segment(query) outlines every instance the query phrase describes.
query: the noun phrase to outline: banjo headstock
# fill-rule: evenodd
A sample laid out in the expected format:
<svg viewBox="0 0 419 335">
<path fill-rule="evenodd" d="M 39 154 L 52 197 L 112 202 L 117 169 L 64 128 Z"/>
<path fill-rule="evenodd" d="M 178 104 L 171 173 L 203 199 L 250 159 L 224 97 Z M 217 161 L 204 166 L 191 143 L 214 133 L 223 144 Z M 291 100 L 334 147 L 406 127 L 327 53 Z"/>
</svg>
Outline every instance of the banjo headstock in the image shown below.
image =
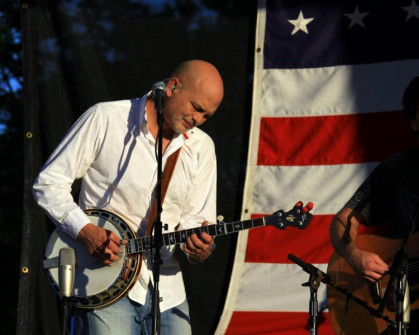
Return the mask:
<svg viewBox="0 0 419 335">
<path fill-rule="evenodd" d="M 279 210 L 273 213 L 272 215 L 265 218 L 265 224 L 273 226 L 282 230 L 289 226 L 292 226 L 301 229 L 305 228 L 311 220 L 312 216 L 309 212 L 313 207 L 313 202 L 308 202 L 304 207 L 302 202 L 300 200 L 292 209 L 286 212 Z"/>
</svg>

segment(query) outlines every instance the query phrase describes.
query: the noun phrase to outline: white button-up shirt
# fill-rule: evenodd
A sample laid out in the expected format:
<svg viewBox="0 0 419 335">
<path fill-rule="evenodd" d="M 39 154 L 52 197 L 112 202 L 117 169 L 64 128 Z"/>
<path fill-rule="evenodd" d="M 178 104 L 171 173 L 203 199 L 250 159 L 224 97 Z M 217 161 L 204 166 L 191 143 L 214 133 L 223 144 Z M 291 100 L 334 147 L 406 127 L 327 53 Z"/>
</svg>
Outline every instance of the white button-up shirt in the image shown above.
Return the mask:
<svg viewBox="0 0 419 335">
<path fill-rule="evenodd" d="M 34 184 L 33 190 L 35 199 L 57 226 L 74 238 L 85 225 L 90 222 L 82 209 L 97 208 L 107 210 L 123 217 L 134 231 L 140 236 L 144 236 L 147 229 L 148 217 L 154 196 L 157 177 L 157 162 L 155 154 L 155 139 L 148 130 L 145 109 L 147 96 L 138 99 L 99 103 L 88 110 L 78 119 L 44 165 Z M 216 220 L 216 160 L 213 140 L 199 128 L 193 128 L 183 135 L 177 133 L 163 154 L 163 167 L 170 154 L 182 147 L 163 205 L 161 219 L 164 224 L 169 224 L 167 232 L 200 226 L 204 218 L 214 224 Z M 174 246 L 161 248 L 162 263 L 159 289 L 162 300 L 160 304 L 161 311 L 174 307 L 183 301 L 186 297 L 182 276 L 177 260 L 173 256 Z M 143 262 L 138 280 L 129 293 L 129 297 L 144 305 L 148 283 L 152 278 L 151 263 L 149 257 L 143 257 Z M 82 181 L 78 204 L 74 202 L 71 192 L 72 182 L 80 177 Z"/>
</svg>

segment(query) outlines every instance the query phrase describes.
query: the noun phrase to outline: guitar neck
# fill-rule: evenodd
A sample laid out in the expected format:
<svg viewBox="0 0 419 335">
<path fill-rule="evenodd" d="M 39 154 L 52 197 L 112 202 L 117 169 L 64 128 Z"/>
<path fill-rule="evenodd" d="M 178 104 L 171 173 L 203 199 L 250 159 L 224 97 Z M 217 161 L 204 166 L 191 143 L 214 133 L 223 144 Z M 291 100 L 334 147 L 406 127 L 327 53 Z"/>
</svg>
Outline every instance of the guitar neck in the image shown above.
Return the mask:
<svg viewBox="0 0 419 335">
<path fill-rule="evenodd" d="M 178 231 L 162 234 L 162 246 L 166 246 L 184 243 L 188 236 L 195 234 L 199 235 L 204 232 L 214 237 L 233 233 L 244 230 L 265 226 L 266 224 L 265 217 L 227 223 L 222 223 L 204 226 Z M 141 253 L 150 250 L 153 246 L 152 237 L 147 236 L 145 237 L 137 238 L 129 240 L 126 246 L 127 253 L 130 254 Z"/>
</svg>

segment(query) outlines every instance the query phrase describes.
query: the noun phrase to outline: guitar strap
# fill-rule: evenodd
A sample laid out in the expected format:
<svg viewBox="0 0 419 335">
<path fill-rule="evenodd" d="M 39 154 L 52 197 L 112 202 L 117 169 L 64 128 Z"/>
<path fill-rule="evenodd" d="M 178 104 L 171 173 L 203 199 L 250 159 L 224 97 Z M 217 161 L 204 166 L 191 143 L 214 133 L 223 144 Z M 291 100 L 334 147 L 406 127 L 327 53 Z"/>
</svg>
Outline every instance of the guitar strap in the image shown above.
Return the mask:
<svg viewBox="0 0 419 335">
<path fill-rule="evenodd" d="M 171 154 L 167 160 L 164 168 L 162 182 L 161 193 L 162 191 L 161 200 L 163 205 L 164 200 L 173 172 L 175 168 L 178 157 L 180 153 L 181 147 Z M 155 196 L 152 208 L 149 218 L 147 228 L 146 236 L 150 236 L 153 228 L 153 223 L 156 217 L 157 213 L 157 199 Z"/>
</svg>

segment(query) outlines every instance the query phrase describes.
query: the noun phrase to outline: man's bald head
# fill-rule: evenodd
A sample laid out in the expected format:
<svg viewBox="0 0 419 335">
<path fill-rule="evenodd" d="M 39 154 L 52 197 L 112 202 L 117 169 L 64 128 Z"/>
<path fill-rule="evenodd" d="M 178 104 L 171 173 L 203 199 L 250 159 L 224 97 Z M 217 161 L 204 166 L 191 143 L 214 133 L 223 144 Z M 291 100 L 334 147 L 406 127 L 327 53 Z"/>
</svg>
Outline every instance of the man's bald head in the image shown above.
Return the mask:
<svg viewBox="0 0 419 335">
<path fill-rule="evenodd" d="M 177 77 L 180 81 L 182 86 L 187 89 L 196 89 L 212 96 L 217 106 L 221 103 L 224 94 L 223 81 L 219 72 L 215 66 L 208 62 L 200 60 L 191 60 L 181 63 L 172 74 L 172 77 Z"/>
</svg>

